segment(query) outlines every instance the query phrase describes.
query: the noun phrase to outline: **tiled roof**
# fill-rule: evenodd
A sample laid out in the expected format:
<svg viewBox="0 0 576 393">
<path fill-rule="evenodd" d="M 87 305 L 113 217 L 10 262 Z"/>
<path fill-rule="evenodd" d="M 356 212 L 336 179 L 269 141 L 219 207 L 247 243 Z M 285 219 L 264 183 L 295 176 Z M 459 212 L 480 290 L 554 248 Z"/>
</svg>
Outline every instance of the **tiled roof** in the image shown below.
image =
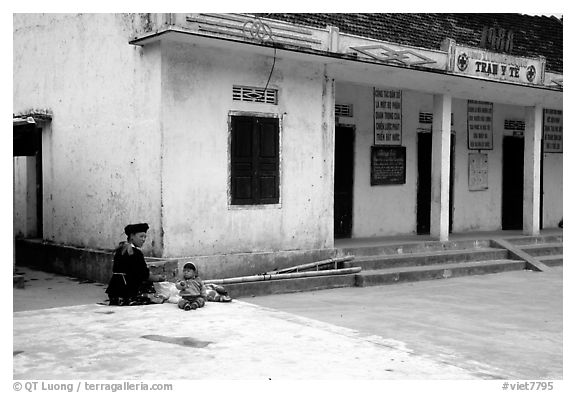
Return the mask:
<svg viewBox="0 0 576 393">
<path fill-rule="evenodd" d="M 500 13 L 492 14 L 473 14 L 457 13 L 453 14 L 415 13 L 345 14 L 329 13 L 325 14 L 303 13 L 285 14 L 273 13 L 271 14 L 258 14 L 259 16 L 312 27 L 324 28 L 328 25 L 339 27 L 340 32 L 386 41 L 432 49 L 439 49 L 444 38 L 452 38 L 459 44 L 478 47 L 482 36 L 483 28 L 497 26 L 514 32 L 512 55 L 530 57 L 543 56 L 547 59 L 546 70 L 562 73 L 563 67 L 563 22 L 555 17 Z"/>
</svg>

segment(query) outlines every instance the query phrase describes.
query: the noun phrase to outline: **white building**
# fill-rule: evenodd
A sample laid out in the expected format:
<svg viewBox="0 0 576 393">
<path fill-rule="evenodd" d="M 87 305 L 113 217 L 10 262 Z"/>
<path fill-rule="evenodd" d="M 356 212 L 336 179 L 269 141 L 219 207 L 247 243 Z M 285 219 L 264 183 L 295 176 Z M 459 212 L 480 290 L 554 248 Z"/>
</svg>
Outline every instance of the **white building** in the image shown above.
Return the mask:
<svg viewBox="0 0 576 393">
<path fill-rule="evenodd" d="M 151 227 L 145 253 L 153 258 L 195 258 L 208 278 L 257 273 L 303 259 L 332 255 L 335 237 L 374 237 L 426 233 L 445 241 L 450 233 L 521 228 L 525 234 L 537 234 L 541 228 L 556 227 L 562 216 L 562 22 L 554 18 L 507 14 L 467 16 L 437 15 L 279 14 L 265 18 L 246 14 L 14 14 L 14 140 L 26 147 L 14 157 L 14 231 L 17 237 L 41 239 L 51 247 L 50 257 L 62 264 L 70 247 L 88 255 L 111 249 L 122 239 L 125 224 L 146 221 Z M 91 276 L 106 277 L 110 265 L 87 256 L 79 270 L 98 272 Z M 29 116 L 37 123 L 36 131 L 22 125 Z M 550 38 L 526 43 L 525 36 Z M 373 36 L 379 34 L 396 38 L 389 42 Z M 41 141 L 29 151 L 35 134 Z M 452 34 L 440 26 L 456 26 Z"/>
</svg>

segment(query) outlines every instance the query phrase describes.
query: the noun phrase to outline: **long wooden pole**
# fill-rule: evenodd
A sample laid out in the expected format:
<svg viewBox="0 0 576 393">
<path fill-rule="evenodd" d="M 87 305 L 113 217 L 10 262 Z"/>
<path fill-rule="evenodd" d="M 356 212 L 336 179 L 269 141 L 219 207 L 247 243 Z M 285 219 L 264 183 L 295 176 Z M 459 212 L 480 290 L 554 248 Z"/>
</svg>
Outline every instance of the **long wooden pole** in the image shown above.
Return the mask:
<svg viewBox="0 0 576 393">
<path fill-rule="evenodd" d="M 217 284 L 219 285 L 252 282 L 278 280 L 294 278 L 301 278 L 321 276 L 336 275 L 359 273 L 361 271 L 361 267 L 353 267 L 351 268 L 337 269 L 329 270 L 293 273 L 279 274 L 265 274 L 250 276 L 238 277 L 222 279 L 205 280 L 204 284 Z"/>
<path fill-rule="evenodd" d="M 298 271 L 310 268 L 318 268 L 323 265 L 335 264 L 335 270 L 337 263 L 354 260 L 355 256 L 347 256 L 345 257 L 341 257 L 328 259 L 305 264 L 298 265 L 287 268 L 271 271 L 264 273 L 269 275 L 276 274 L 281 274 L 295 272 L 300 272 Z"/>
</svg>

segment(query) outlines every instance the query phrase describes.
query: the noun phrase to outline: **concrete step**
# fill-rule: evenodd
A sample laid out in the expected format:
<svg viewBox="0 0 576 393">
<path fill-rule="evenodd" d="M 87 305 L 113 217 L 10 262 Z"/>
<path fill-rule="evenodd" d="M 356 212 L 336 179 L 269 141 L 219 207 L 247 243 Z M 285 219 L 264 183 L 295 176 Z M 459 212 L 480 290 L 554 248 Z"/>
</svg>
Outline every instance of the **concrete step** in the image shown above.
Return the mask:
<svg viewBox="0 0 576 393">
<path fill-rule="evenodd" d="M 361 287 L 427 280 L 447 278 L 463 276 L 496 273 L 508 271 L 524 270 L 526 265 L 524 261 L 510 260 L 504 259 L 502 260 L 476 261 L 470 262 L 444 264 L 429 266 L 420 266 L 404 267 L 367 271 L 363 271 L 356 276 L 356 285 Z"/>
<path fill-rule="evenodd" d="M 563 235 L 560 234 L 558 235 L 531 236 L 522 236 L 507 238 L 503 239 L 515 245 L 529 245 L 533 244 L 554 243 L 563 243 Z"/>
<path fill-rule="evenodd" d="M 388 255 L 409 254 L 429 252 L 453 250 L 462 250 L 474 248 L 485 248 L 490 246 L 490 241 L 486 239 L 484 240 L 471 240 L 449 241 L 444 242 L 436 241 L 432 241 L 418 242 L 398 244 L 356 247 L 346 247 L 340 248 L 338 254 L 342 256 L 347 255 L 354 255 L 358 257 L 380 255 Z"/>
<path fill-rule="evenodd" d="M 18 274 L 13 274 L 13 288 L 17 288 L 21 289 L 25 288 L 25 280 L 24 275 Z"/>
<path fill-rule="evenodd" d="M 538 244 L 522 245 L 519 248 L 528 254 L 532 256 L 558 255 L 562 255 L 563 251 L 563 243 L 546 243 L 542 244 Z"/>
<path fill-rule="evenodd" d="M 546 265 L 551 267 L 562 266 L 563 264 L 563 256 L 561 255 L 547 255 L 543 256 L 540 256 L 536 257 L 538 260 Z"/>
<path fill-rule="evenodd" d="M 438 251 L 419 253 L 413 253 L 398 255 L 380 255 L 360 257 L 348 262 L 343 263 L 343 267 L 361 267 L 363 271 L 370 270 L 415 266 L 434 265 L 452 263 L 459 263 L 475 261 L 496 260 L 504 259 L 508 258 L 508 251 L 504 249 L 492 248 L 473 248 L 475 249 L 458 250 Z"/>
<path fill-rule="evenodd" d="M 229 284 L 222 284 L 232 298 L 237 298 L 275 294 L 310 291 L 325 289 L 347 287 L 351 287 L 355 286 L 356 280 L 355 278 L 356 274 L 347 274 L 285 279 L 248 282 Z"/>
</svg>

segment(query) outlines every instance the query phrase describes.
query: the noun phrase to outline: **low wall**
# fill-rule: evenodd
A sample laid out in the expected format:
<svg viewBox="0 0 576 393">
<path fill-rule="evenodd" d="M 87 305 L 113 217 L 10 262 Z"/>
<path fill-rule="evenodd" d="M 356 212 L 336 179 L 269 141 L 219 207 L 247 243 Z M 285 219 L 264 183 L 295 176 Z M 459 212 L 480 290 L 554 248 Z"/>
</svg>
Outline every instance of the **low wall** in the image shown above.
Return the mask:
<svg viewBox="0 0 576 393">
<path fill-rule="evenodd" d="M 169 281 L 178 278 L 184 263 L 191 262 L 197 266 L 201 279 L 217 279 L 253 275 L 306 263 L 332 258 L 336 257 L 336 249 L 280 251 L 276 252 L 232 254 L 222 255 L 187 257 L 175 259 L 145 258 L 152 274 L 164 274 Z M 41 240 L 17 239 L 15 243 L 15 253 L 16 265 L 27 266 L 41 270 L 107 284 L 112 274 L 113 250 L 99 250 L 75 247 L 42 242 Z"/>
<path fill-rule="evenodd" d="M 322 260 L 333 258 L 336 256 L 336 249 L 324 249 L 320 250 L 303 250 L 256 253 L 227 254 L 223 255 L 189 257 L 179 258 L 178 263 L 180 270 L 186 262 L 193 262 L 198 269 L 200 277 L 205 280 L 256 275 L 271 271 Z"/>
<path fill-rule="evenodd" d="M 45 271 L 93 281 L 101 283 L 108 283 L 112 273 L 113 257 L 113 250 L 96 250 L 41 242 L 41 240 L 17 239 L 15 243 L 15 257 L 17 266 L 26 266 Z M 155 258 L 145 258 L 152 273 L 157 274 L 165 274 L 168 279 L 175 278 L 178 272 L 178 263 L 174 260 L 166 260 Z"/>
</svg>

